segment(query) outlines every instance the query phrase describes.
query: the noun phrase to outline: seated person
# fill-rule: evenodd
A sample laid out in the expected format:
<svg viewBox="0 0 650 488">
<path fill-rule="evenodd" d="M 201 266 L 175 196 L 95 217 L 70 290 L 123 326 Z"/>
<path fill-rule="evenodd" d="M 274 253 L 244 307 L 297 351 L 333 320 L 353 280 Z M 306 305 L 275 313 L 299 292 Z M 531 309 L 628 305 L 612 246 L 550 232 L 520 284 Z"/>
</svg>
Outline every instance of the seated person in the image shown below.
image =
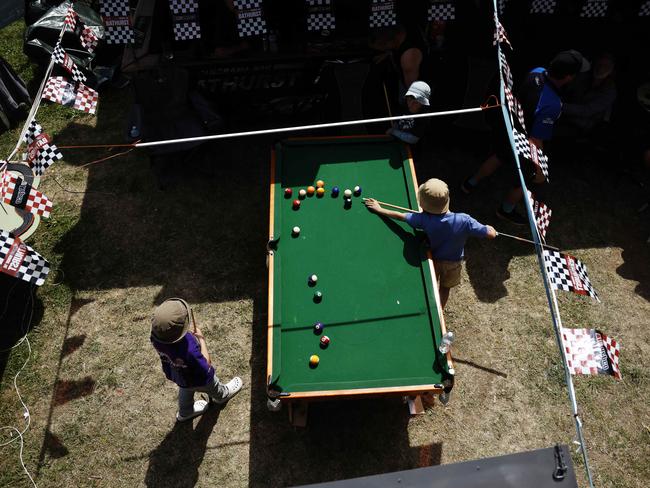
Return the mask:
<svg viewBox="0 0 650 488">
<path fill-rule="evenodd" d="M 428 118 L 419 118 L 417 119 L 402 119 L 393 123 L 393 126 L 385 133 L 409 144 L 417 144 L 428 128 Z M 429 101 L 431 93 L 431 90 L 428 84 L 422 81 L 415 81 L 410 86 L 405 95 L 405 99 L 408 113 L 415 114 L 423 111 L 430 105 Z"/>
</svg>

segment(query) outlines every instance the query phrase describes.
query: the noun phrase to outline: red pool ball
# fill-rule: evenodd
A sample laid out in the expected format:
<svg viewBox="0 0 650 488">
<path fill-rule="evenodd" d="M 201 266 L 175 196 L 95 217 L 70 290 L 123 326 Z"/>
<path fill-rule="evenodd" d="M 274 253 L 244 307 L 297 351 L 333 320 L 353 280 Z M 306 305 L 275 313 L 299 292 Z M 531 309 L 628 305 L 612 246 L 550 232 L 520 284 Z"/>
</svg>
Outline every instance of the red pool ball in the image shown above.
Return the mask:
<svg viewBox="0 0 650 488">
<path fill-rule="evenodd" d="M 320 343 L 322 347 L 326 347 L 328 346 L 330 342 L 330 338 L 328 336 L 324 336 L 320 338 Z"/>
<path fill-rule="evenodd" d="M 286 188 L 284 191 L 285 198 L 290 198 L 292 195 L 292 189 L 290 188 Z"/>
<path fill-rule="evenodd" d="M 293 206 L 296 210 L 297 209 L 299 208 L 301 203 L 300 200 L 296 199 L 293 202 Z"/>
</svg>

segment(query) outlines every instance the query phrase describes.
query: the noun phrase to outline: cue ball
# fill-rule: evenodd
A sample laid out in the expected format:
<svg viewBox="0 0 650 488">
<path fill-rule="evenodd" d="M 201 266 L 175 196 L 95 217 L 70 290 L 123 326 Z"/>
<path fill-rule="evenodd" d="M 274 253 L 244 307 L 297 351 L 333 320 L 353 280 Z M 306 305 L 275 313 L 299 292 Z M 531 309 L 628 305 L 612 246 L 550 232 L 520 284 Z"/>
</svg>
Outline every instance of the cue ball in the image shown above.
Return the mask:
<svg viewBox="0 0 650 488">
<path fill-rule="evenodd" d="M 292 195 L 292 189 L 290 188 L 286 188 L 284 191 L 285 198 L 290 198 Z"/>
<path fill-rule="evenodd" d="M 316 191 L 317 197 L 323 197 L 325 193 L 325 189 L 321 187 L 318 187 Z"/>
<path fill-rule="evenodd" d="M 301 203 L 299 199 L 298 201 L 297 199 L 293 201 L 293 206 L 296 210 L 297 209 L 299 208 Z"/>
<path fill-rule="evenodd" d="M 299 196 L 300 198 L 304 198 L 305 197 L 307 193 L 305 189 L 300 189 L 299 192 Z"/>
<path fill-rule="evenodd" d="M 351 197 L 352 195 L 352 191 L 350 189 L 346 189 L 344 192 L 344 196 L 347 197 Z"/>
<path fill-rule="evenodd" d="M 311 355 L 309 361 L 309 363 L 311 367 L 315 367 L 318 365 L 320 360 L 318 355 Z"/>
<path fill-rule="evenodd" d="M 308 186 L 307 189 L 307 195 L 312 196 L 315 192 L 315 188 L 312 186 Z"/>
<path fill-rule="evenodd" d="M 321 188 L 323 188 L 325 184 L 323 180 L 318 180 L 316 183 L 316 187 Z"/>
<path fill-rule="evenodd" d="M 300 233 L 300 228 L 298 226 L 294 226 L 296 227 L 293 227 L 292 232 L 295 236 L 298 236 Z"/>
<path fill-rule="evenodd" d="M 316 322 L 313 327 L 316 334 L 320 334 L 323 330 L 324 328 L 324 324 L 320 322 Z"/>
<path fill-rule="evenodd" d="M 320 343 L 322 347 L 326 347 L 328 346 L 330 342 L 330 338 L 327 336 L 322 336 L 320 340 Z"/>
<path fill-rule="evenodd" d="M 357 196 L 359 196 L 360 195 L 362 190 L 360 186 L 355 186 L 354 190 L 354 194 Z"/>
</svg>

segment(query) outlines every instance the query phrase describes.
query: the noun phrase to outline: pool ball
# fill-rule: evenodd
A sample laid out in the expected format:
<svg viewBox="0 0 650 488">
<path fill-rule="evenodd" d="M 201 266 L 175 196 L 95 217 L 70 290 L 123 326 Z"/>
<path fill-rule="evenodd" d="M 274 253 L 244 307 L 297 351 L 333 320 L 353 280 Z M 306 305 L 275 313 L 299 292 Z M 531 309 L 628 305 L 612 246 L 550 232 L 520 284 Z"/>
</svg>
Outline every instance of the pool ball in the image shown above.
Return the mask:
<svg viewBox="0 0 650 488">
<path fill-rule="evenodd" d="M 313 327 L 314 331 L 315 334 L 319 334 L 323 331 L 324 327 L 324 324 L 320 322 L 316 322 Z"/>
<path fill-rule="evenodd" d="M 317 197 L 323 197 L 325 193 L 325 189 L 321 187 L 318 187 L 316 191 Z"/>
<path fill-rule="evenodd" d="M 361 194 L 362 190 L 360 186 L 355 186 L 354 191 L 354 195 L 359 196 Z"/>
<path fill-rule="evenodd" d="M 309 360 L 309 364 L 311 367 L 315 367 L 318 366 L 320 360 L 318 355 L 311 355 Z"/>
<path fill-rule="evenodd" d="M 352 204 L 352 201 L 350 197 L 345 197 L 344 200 L 344 208 L 348 209 L 351 208 Z"/>
<path fill-rule="evenodd" d="M 316 183 L 316 187 L 321 188 L 323 188 L 325 184 L 323 180 L 318 180 Z"/>
<path fill-rule="evenodd" d="M 320 340 L 320 345 L 324 348 L 328 346 L 330 342 L 330 338 L 327 336 L 322 336 Z"/>
<path fill-rule="evenodd" d="M 293 201 L 293 207 L 294 209 L 298 209 L 299 208 L 301 203 L 300 200 L 297 199 Z"/>
<path fill-rule="evenodd" d="M 290 188 L 286 188 L 284 191 L 285 198 L 290 198 L 292 195 L 292 189 Z"/>
<path fill-rule="evenodd" d="M 313 274 L 309 277 L 308 281 L 312 284 L 315 284 L 318 280 L 318 279 L 317 275 Z"/>
<path fill-rule="evenodd" d="M 352 191 L 350 189 L 346 189 L 344 192 L 344 197 L 351 197 L 352 195 Z"/>
<path fill-rule="evenodd" d="M 296 227 L 293 227 L 292 232 L 294 236 L 298 236 L 300 233 L 300 228 L 298 226 L 294 226 Z"/>
<path fill-rule="evenodd" d="M 307 189 L 307 195 L 309 196 L 313 196 L 315 192 L 315 187 L 311 186 L 308 186 Z"/>
<path fill-rule="evenodd" d="M 318 303 L 319 302 L 321 301 L 323 296 L 322 293 L 323 292 L 317 291 L 314 294 L 314 301 Z"/>
<path fill-rule="evenodd" d="M 305 198 L 306 194 L 307 194 L 306 190 L 302 189 L 300 189 L 299 192 L 299 197 L 301 198 Z"/>
<path fill-rule="evenodd" d="M 339 194 L 339 188 L 335 186 L 336 187 L 333 187 L 331 191 L 332 197 L 337 197 Z"/>
</svg>

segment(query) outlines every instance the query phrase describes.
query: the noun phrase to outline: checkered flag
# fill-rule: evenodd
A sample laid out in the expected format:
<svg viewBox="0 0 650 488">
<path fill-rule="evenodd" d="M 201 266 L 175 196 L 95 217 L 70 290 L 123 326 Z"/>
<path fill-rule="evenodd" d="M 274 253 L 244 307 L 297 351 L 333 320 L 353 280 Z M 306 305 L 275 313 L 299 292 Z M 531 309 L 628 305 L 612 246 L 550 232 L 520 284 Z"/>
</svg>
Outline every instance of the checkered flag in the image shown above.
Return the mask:
<svg viewBox="0 0 650 488">
<path fill-rule="evenodd" d="M 128 0 L 101 0 L 100 5 L 100 10 L 106 30 L 106 40 L 107 44 L 121 44 L 134 43 L 134 33 L 129 16 L 129 11 Z"/>
<path fill-rule="evenodd" d="M 80 35 L 80 41 L 82 46 L 90 53 L 94 52 L 99 42 L 99 38 L 91 27 L 84 26 L 81 30 Z"/>
<path fill-rule="evenodd" d="M 307 26 L 307 30 L 310 32 L 316 32 L 326 30 L 330 31 L 335 30 L 336 26 L 335 17 L 332 9 L 331 0 L 306 0 L 307 16 L 306 20 Z"/>
<path fill-rule="evenodd" d="M 447 1 L 431 0 L 431 2 L 428 11 L 428 21 L 446 21 L 455 20 L 455 6 L 454 2 Z"/>
<path fill-rule="evenodd" d="M 650 0 L 647 0 L 640 5 L 638 15 L 640 17 L 650 16 Z"/>
<path fill-rule="evenodd" d="M 170 9 L 172 13 L 173 27 L 175 40 L 179 41 L 195 39 L 200 39 L 201 35 L 199 17 L 198 2 L 195 0 L 169 0 Z"/>
<path fill-rule="evenodd" d="M 33 119 L 24 136 L 23 140 L 28 146 L 28 162 L 36 176 L 42 176 L 47 168 L 52 164 L 63 157 L 56 145 L 52 144 L 48 135 L 44 132 L 42 127 Z"/>
<path fill-rule="evenodd" d="M 529 160 L 542 171 L 547 181 L 549 181 L 548 166 L 548 157 L 544 154 L 542 150 L 529 140 L 526 134 L 518 131 L 513 126 L 513 132 L 515 140 L 515 147 L 518 155 Z"/>
<path fill-rule="evenodd" d="M 3 203 L 11 205 L 17 208 L 24 209 L 36 215 L 40 215 L 45 218 L 49 217 L 53 206 L 51 201 L 42 193 L 35 189 L 28 183 L 21 178 L 16 176 L 5 170 L 3 177 L 2 186 L 2 199 Z"/>
<path fill-rule="evenodd" d="M 513 83 L 513 77 L 507 59 L 503 50 L 499 49 L 499 54 L 501 69 L 503 76 L 505 84 L 512 91 Z"/>
<path fill-rule="evenodd" d="M 389 27 L 397 24 L 397 15 L 394 8 L 394 0 L 372 0 L 369 19 L 369 28 L 376 28 Z"/>
<path fill-rule="evenodd" d="M 541 202 L 536 201 L 533 194 L 528 190 L 528 195 L 531 206 L 536 223 L 538 231 L 543 242 L 545 242 L 545 238 L 546 232 L 550 223 L 550 219 L 552 212 L 550 208 L 545 204 Z"/>
<path fill-rule="evenodd" d="M 609 0 L 586 0 L 583 5 L 580 13 L 580 17 L 587 18 L 601 18 L 607 16 L 608 6 Z"/>
<path fill-rule="evenodd" d="M 76 93 L 75 100 L 73 106 L 76 109 L 91 114 L 95 114 L 98 101 L 98 92 L 82 83 L 79 83 Z"/>
<path fill-rule="evenodd" d="M 593 288 L 587 274 L 586 266 L 575 257 L 555 251 L 544 249 L 543 252 L 545 267 L 547 273 L 552 287 L 556 290 L 570 291 L 577 294 L 590 296 L 600 302 L 597 294 Z"/>
<path fill-rule="evenodd" d="M 513 122 L 517 120 L 519 124 L 521 129 L 525 131 L 525 120 L 523 108 L 518 100 L 514 95 L 509 87 L 505 84 L 504 91 L 506 100 L 510 115 Z"/>
<path fill-rule="evenodd" d="M 575 329 L 561 328 L 562 341 L 570 374 L 575 375 L 611 375 L 617 379 L 621 379 L 619 364 L 620 347 L 617 342 L 596 329 Z"/>
<path fill-rule="evenodd" d="M 62 66 L 71 75 L 72 79 L 76 82 L 86 82 L 86 77 L 82 71 L 80 70 L 70 56 L 68 56 L 66 52 L 61 45 L 59 41 L 55 47 L 52 53 L 52 57 L 56 63 Z"/>
<path fill-rule="evenodd" d="M 28 246 L 23 243 L 19 238 L 4 230 L 0 230 L 0 271 L 11 276 L 28 282 L 37 286 L 41 286 L 44 282 L 50 270 L 49 264 L 45 258 Z"/>
<path fill-rule="evenodd" d="M 514 50 L 510 42 L 507 37 L 505 29 L 498 19 L 498 18 L 495 14 L 495 29 L 493 45 L 497 45 L 498 42 L 500 45 L 507 44 L 511 50 Z"/>
<path fill-rule="evenodd" d="M 237 25 L 239 37 L 249 37 L 261 35 L 267 33 L 267 25 L 263 15 L 262 4 L 262 0 L 234 0 L 234 4 L 238 11 L 238 18 Z"/>
<path fill-rule="evenodd" d="M 554 14 L 557 6 L 557 0 L 532 0 L 530 7 L 530 14 Z"/>
<path fill-rule="evenodd" d="M 65 30 L 70 30 L 68 31 L 74 32 L 76 27 L 77 19 L 77 15 L 73 8 L 73 5 L 71 4 L 68 9 L 64 22 Z"/>
</svg>

